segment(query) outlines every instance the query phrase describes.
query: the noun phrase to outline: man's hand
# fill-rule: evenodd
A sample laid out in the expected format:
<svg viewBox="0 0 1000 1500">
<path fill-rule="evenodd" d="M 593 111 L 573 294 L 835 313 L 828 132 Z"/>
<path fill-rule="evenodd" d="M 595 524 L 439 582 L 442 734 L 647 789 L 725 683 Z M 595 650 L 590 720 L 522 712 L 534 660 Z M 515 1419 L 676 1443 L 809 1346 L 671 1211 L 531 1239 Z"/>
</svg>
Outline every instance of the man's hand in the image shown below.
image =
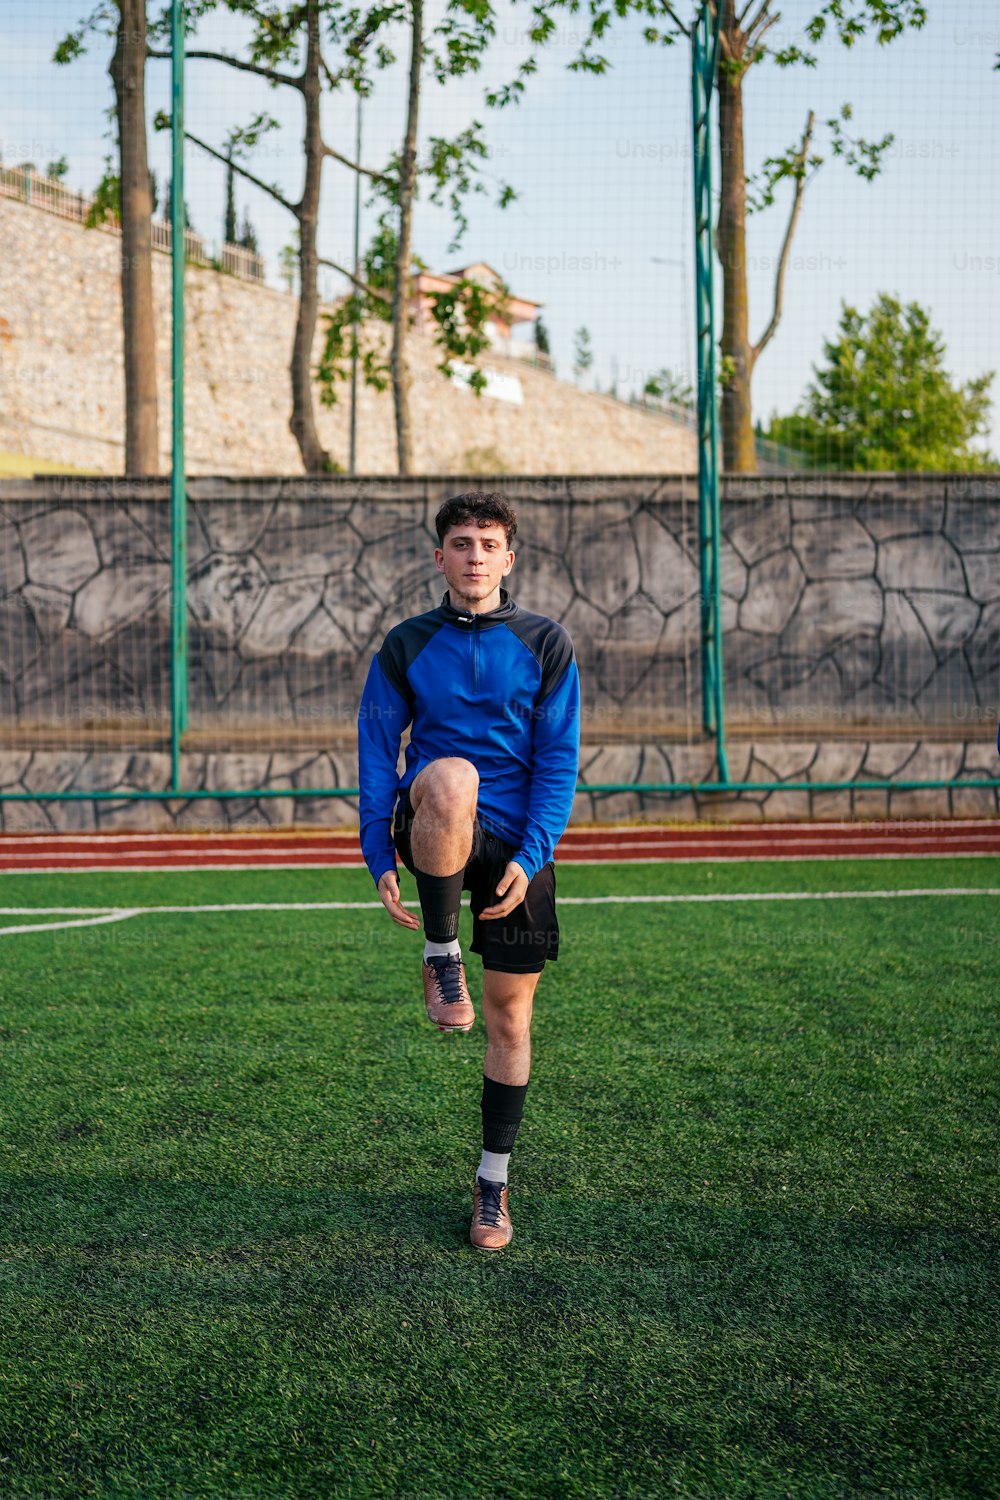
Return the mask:
<svg viewBox="0 0 1000 1500">
<path fill-rule="evenodd" d="M 409 929 L 420 930 L 420 921 L 416 916 L 405 908 L 401 901 L 398 877 L 394 871 L 387 871 L 380 878 L 377 884 L 377 890 L 383 904 L 395 922 Z"/>
<path fill-rule="evenodd" d="M 490 920 L 504 917 L 523 901 L 529 882 L 526 873 L 518 863 L 512 860 L 507 865 L 503 876 L 496 889 L 496 895 L 502 899 L 492 906 L 483 910 L 479 915 L 481 920 Z"/>
</svg>

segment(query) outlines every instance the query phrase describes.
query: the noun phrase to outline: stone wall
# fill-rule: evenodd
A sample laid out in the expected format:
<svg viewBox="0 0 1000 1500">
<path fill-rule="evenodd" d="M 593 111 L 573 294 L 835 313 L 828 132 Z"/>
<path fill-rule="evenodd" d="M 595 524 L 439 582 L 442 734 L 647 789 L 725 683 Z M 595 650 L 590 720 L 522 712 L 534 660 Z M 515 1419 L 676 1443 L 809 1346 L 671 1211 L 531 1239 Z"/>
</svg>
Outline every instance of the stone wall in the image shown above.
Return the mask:
<svg viewBox="0 0 1000 1500">
<path fill-rule="evenodd" d="M 121 324 L 120 241 L 10 199 L 0 199 L 0 450 L 109 474 L 123 470 L 123 369 Z M 520 360 L 491 355 L 486 364 L 521 381 L 523 405 L 474 395 L 438 372 L 439 352 L 431 339 L 414 332 L 409 352 L 415 473 L 692 472 L 697 464 L 694 433 L 670 418 L 578 389 Z M 186 278 L 186 439 L 189 474 L 301 474 L 300 453 L 289 431 L 290 399 L 288 371 L 297 309 L 292 296 L 203 268 L 188 267 Z M 358 468 L 365 474 L 391 474 L 397 469 L 392 395 L 360 387 Z M 170 449 L 170 259 L 153 255 L 162 468 L 168 472 Z M 347 390 L 342 386 L 340 403 L 332 410 L 317 404 L 318 434 L 336 462 L 346 470 L 349 450 Z M 319 359 L 324 331 L 321 321 L 313 356 Z"/>
<path fill-rule="evenodd" d="M 1000 483 L 987 477 L 855 477 L 729 481 L 724 488 L 722 574 L 730 778 L 759 782 L 974 779 L 997 774 L 996 729 L 1000 708 Z M 441 500 L 474 480 L 191 480 L 188 543 L 191 729 L 183 769 L 188 787 L 355 786 L 353 746 L 357 702 L 371 655 L 395 620 L 436 603 L 442 588 L 432 563 L 432 516 Z M 0 790 L 166 788 L 169 771 L 169 508 L 166 482 L 48 480 L 0 483 Z M 714 748 L 701 731 L 697 509 L 694 483 L 679 478 L 514 479 L 503 485 L 521 519 L 511 591 L 522 604 L 562 619 L 576 642 L 584 693 L 582 778 L 591 784 L 715 780 Z M 926 792 L 855 790 L 842 793 L 774 791 L 734 795 L 580 794 L 578 817 L 869 815 L 930 810 Z M 136 808 L 111 801 L 45 810 L 6 803 L 7 827 L 33 817 L 90 820 L 341 820 L 357 814 L 349 802 L 248 799 Z M 934 794 L 936 812 L 994 812 L 996 791 L 965 789 Z"/>
</svg>

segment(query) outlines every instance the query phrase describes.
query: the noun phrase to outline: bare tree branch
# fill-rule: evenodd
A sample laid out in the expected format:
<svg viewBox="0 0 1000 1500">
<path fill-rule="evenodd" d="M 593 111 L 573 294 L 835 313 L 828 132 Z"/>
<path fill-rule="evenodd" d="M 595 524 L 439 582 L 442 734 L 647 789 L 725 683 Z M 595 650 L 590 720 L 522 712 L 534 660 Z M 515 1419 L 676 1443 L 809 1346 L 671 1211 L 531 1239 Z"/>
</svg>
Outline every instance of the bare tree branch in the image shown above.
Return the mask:
<svg viewBox="0 0 1000 1500">
<path fill-rule="evenodd" d="M 665 11 L 680 29 L 684 35 L 690 37 L 690 30 L 680 19 L 673 7 L 667 0 L 663 0 Z"/>
<path fill-rule="evenodd" d="M 743 19 L 752 7 L 753 0 L 751 0 L 751 4 L 747 6 L 740 19 L 740 26 L 749 41 L 754 30 L 763 20 L 769 9 L 770 0 L 763 0 L 757 13 L 746 27 L 741 26 Z M 774 24 L 780 17 L 776 13 L 769 18 L 769 24 Z"/>
<path fill-rule="evenodd" d="M 390 184 L 396 180 L 391 177 L 374 169 L 369 169 L 355 162 L 324 143 L 323 148 L 324 154 L 342 163 L 355 172 L 366 176 L 375 181 L 379 181 Z"/>
<path fill-rule="evenodd" d="M 815 119 L 814 113 L 810 111 L 799 151 L 796 159 L 800 169 L 796 174 L 794 196 L 775 280 L 774 306 L 771 320 L 758 343 L 750 348 L 751 372 L 759 357 L 776 332 L 782 314 L 784 281 L 792 242 L 801 208 L 805 184 L 805 172 Z"/>
<path fill-rule="evenodd" d="M 346 277 L 353 285 L 366 294 L 390 306 L 392 301 L 391 295 L 379 289 L 374 288 L 341 265 L 323 257 L 317 257 L 317 263 L 335 270 Z"/>
<path fill-rule="evenodd" d="M 762 39 L 766 34 L 781 18 L 779 14 L 768 16 L 764 24 L 756 34 L 751 37 L 748 32 L 748 44 L 754 48 L 758 47 Z"/>
<path fill-rule="evenodd" d="M 737 19 L 737 25 L 742 29 L 747 16 L 753 8 L 757 0 L 749 0 Z M 768 0 L 764 0 L 761 10 L 761 14 L 767 7 Z M 757 20 L 761 17 L 758 15 Z"/>
<path fill-rule="evenodd" d="M 185 138 L 225 165 L 231 166 L 232 170 L 268 194 L 277 201 L 288 211 L 294 215 L 298 216 L 298 207 L 288 200 L 275 188 L 254 175 L 235 160 L 224 155 L 190 132 L 184 131 Z"/>
<path fill-rule="evenodd" d="M 284 84 L 301 89 L 302 82 L 300 77 L 286 74 L 235 58 L 227 54 L 210 51 L 185 51 L 185 59 L 203 59 L 220 61 L 236 69 L 263 77 L 271 82 Z M 159 51 L 147 47 L 147 57 L 170 60 L 172 54 L 168 51 Z"/>
</svg>

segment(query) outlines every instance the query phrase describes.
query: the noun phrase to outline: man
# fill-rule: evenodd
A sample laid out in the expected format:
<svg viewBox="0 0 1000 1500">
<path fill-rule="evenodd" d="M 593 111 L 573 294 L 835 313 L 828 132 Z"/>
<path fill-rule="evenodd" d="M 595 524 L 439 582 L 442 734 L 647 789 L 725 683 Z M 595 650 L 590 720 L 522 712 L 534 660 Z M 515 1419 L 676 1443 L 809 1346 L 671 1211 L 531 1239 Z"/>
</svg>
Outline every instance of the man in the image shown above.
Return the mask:
<svg viewBox="0 0 1000 1500">
<path fill-rule="evenodd" d="M 508 1163 L 523 1111 L 530 1069 L 530 1025 L 535 988 L 546 961 L 557 957 L 558 935 L 552 854 L 572 809 L 579 759 L 579 679 L 571 640 L 559 623 L 520 609 L 500 583 L 513 569 L 516 516 L 501 495 L 471 492 L 446 501 L 437 513 L 435 563 L 449 585 L 439 607 L 393 627 L 371 664 L 359 712 L 360 825 L 363 854 L 386 910 L 401 927 L 418 931 L 422 925 L 401 901 L 395 853 L 415 877 L 425 939 L 422 973 L 426 1012 L 440 1030 L 466 1032 L 475 1019 L 457 935 L 462 890 L 471 891 L 473 949 L 483 963 L 482 1006 L 487 1035 L 482 1094 L 483 1152 L 473 1188 L 472 1244 L 483 1249 L 502 1249 L 512 1238 L 507 1185 Z M 401 780 L 396 773 L 402 732 L 412 726 Z"/>
</svg>

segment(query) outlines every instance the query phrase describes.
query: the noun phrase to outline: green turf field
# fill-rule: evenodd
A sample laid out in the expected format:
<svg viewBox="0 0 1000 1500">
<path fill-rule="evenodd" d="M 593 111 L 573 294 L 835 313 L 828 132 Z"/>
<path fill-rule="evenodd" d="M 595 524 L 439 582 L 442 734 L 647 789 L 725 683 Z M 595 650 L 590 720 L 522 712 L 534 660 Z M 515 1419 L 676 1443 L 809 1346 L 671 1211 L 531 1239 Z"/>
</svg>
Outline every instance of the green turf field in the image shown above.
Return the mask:
<svg viewBox="0 0 1000 1500">
<path fill-rule="evenodd" d="M 535 1004 L 535 1068 L 511 1177 L 515 1243 L 498 1256 L 468 1246 L 469 1187 L 477 1159 L 482 1025 L 463 1038 L 431 1030 L 420 1003 L 419 940 L 374 911 L 149 914 L 117 925 L 0 936 L 0 1497 L 27 1497 L 661 1497 L 949 1497 L 999 1494 L 996 1206 L 1000 897 L 985 894 L 882 899 L 563 906 L 563 956 L 546 973 Z M 560 868 L 562 896 L 1000 887 L 996 860 L 933 860 Z M 2 901 L 16 907 L 371 900 L 364 872 L 5 876 Z M 0 926 L 61 918 L 0 916 Z"/>
</svg>

